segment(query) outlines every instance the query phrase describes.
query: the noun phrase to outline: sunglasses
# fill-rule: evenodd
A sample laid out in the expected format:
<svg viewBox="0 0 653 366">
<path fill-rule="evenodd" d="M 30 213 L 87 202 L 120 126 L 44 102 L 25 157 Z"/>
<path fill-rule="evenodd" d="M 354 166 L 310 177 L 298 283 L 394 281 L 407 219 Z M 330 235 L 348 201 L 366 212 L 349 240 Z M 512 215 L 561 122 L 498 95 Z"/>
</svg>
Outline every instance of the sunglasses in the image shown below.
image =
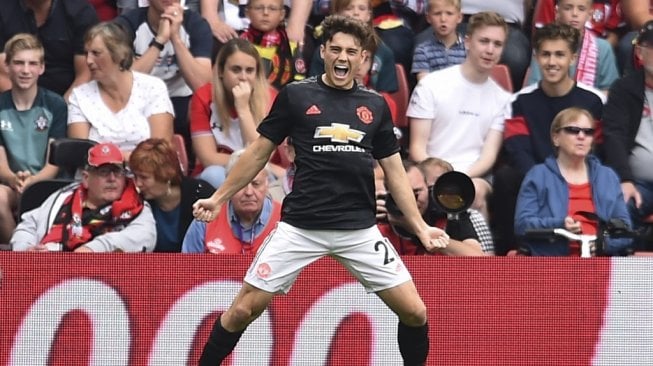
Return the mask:
<svg viewBox="0 0 653 366">
<path fill-rule="evenodd" d="M 579 135 L 581 131 L 582 132 L 587 136 L 593 136 L 595 132 L 595 128 L 583 128 L 575 126 L 565 126 L 557 129 L 556 132 L 563 131 L 568 134 L 573 135 Z"/>
</svg>

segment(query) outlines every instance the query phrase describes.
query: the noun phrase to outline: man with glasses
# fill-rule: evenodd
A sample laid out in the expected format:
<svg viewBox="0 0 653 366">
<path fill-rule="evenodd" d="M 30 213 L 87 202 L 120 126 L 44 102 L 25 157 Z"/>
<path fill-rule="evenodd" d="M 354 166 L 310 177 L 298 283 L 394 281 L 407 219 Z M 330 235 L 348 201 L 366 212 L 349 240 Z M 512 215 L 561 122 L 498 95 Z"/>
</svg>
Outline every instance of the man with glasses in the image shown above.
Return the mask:
<svg viewBox="0 0 653 366">
<path fill-rule="evenodd" d="M 536 164 L 543 163 L 546 158 L 554 153 L 550 141 L 550 125 L 557 113 L 569 107 L 578 107 L 588 110 L 596 120 L 600 120 L 605 96 L 599 90 L 575 81 L 569 74 L 569 69 L 576 61 L 580 38 L 580 33 L 569 25 L 551 23 L 536 30 L 533 41 L 534 55 L 542 77 L 540 82 L 524 88 L 515 94 L 511 106 L 512 116 L 505 121 L 503 149 L 498 167 L 495 171 L 493 188 L 494 194 L 490 203 L 492 222 L 496 236 L 497 254 L 503 254 L 512 248 L 503 246 L 514 242 L 513 233 L 514 207 L 521 182 L 528 171 Z"/>
<path fill-rule="evenodd" d="M 88 153 L 88 164 L 82 172 L 82 181 L 63 188 L 50 195 L 41 206 L 24 214 L 11 239 L 10 243 L 14 251 L 64 251 L 87 252 L 131 252 L 152 251 L 156 242 L 156 232 L 154 219 L 150 207 L 139 195 L 132 180 L 126 177 L 122 153 L 116 145 L 109 143 L 102 143 L 91 148 Z"/>
<path fill-rule="evenodd" d="M 602 147 L 605 163 L 616 171 L 621 181 L 621 188 L 625 199 L 629 204 L 629 209 L 635 226 L 641 226 L 642 219 L 653 213 L 653 171 L 651 167 L 653 163 L 653 118 L 651 114 L 653 107 L 653 20 L 645 23 L 635 39 L 634 56 L 643 64 L 641 68 L 615 81 L 609 91 L 609 96 L 603 112 L 604 142 Z M 649 243 L 634 243 L 637 249 L 652 249 Z"/>
</svg>

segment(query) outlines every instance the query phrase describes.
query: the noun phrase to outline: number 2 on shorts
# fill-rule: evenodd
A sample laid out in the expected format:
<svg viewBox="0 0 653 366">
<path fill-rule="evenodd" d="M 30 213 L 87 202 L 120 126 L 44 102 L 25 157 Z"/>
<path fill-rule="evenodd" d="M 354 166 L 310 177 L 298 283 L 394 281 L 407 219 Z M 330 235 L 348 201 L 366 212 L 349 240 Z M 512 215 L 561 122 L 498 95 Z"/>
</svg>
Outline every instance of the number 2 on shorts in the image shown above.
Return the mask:
<svg viewBox="0 0 653 366">
<path fill-rule="evenodd" d="M 388 248 L 388 243 L 383 241 L 379 241 L 375 243 L 374 248 L 377 253 L 381 250 L 380 247 L 384 248 L 382 249 L 384 253 L 384 261 L 383 265 L 387 265 L 395 260 L 394 256 L 392 256 L 393 251 Z"/>
</svg>

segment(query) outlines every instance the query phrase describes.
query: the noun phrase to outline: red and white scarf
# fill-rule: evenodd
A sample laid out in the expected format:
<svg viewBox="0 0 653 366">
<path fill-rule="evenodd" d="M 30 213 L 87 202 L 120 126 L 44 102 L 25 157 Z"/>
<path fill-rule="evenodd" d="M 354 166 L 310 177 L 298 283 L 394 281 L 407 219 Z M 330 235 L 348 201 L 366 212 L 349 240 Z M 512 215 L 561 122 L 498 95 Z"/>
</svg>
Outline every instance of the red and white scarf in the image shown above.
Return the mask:
<svg viewBox="0 0 653 366">
<path fill-rule="evenodd" d="M 143 201 L 136 190 L 133 180 L 129 179 L 120 198 L 108 205 L 94 210 L 84 209 L 84 204 L 88 190 L 81 185 L 75 189 L 71 195 L 65 199 L 54 220 L 53 225 L 41 241 L 41 244 L 50 243 L 62 243 L 65 251 L 71 251 L 88 242 L 98 235 L 117 230 L 125 226 L 140 214 L 143 208 Z"/>
<path fill-rule="evenodd" d="M 598 54 L 599 56 L 598 45 L 596 39 L 590 32 L 586 30 L 583 35 L 582 45 L 576 69 L 576 75 L 575 80 L 582 83 L 590 86 L 594 86 L 596 77 Z"/>
</svg>

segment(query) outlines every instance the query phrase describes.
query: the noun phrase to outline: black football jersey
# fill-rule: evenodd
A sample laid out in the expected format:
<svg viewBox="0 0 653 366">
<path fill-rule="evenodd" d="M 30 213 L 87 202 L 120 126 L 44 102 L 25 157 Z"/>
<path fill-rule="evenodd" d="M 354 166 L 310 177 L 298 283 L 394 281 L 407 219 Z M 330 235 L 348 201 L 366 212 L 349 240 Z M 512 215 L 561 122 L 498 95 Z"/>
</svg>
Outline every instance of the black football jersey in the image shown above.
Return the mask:
<svg viewBox="0 0 653 366">
<path fill-rule="evenodd" d="M 348 91 L 327 86 L 318 76 L 289 84 L 280 91 L 269 114 L 258 128 L 258 133 L 279 145 L 287 136 L 291 137 L 296 154 L 295 162 L 296 168 L 293 189 L 283 202 L 282 221 L 297 227 L 307 229 L 361 229 L 375 225 L 375 208 L 373 170 L 374 159 L 381 159 L 398 152 L 400 148 L 394 132 L 390 112 L 384 98 L 376 92 L 356 85 Z"/>
</svg>

